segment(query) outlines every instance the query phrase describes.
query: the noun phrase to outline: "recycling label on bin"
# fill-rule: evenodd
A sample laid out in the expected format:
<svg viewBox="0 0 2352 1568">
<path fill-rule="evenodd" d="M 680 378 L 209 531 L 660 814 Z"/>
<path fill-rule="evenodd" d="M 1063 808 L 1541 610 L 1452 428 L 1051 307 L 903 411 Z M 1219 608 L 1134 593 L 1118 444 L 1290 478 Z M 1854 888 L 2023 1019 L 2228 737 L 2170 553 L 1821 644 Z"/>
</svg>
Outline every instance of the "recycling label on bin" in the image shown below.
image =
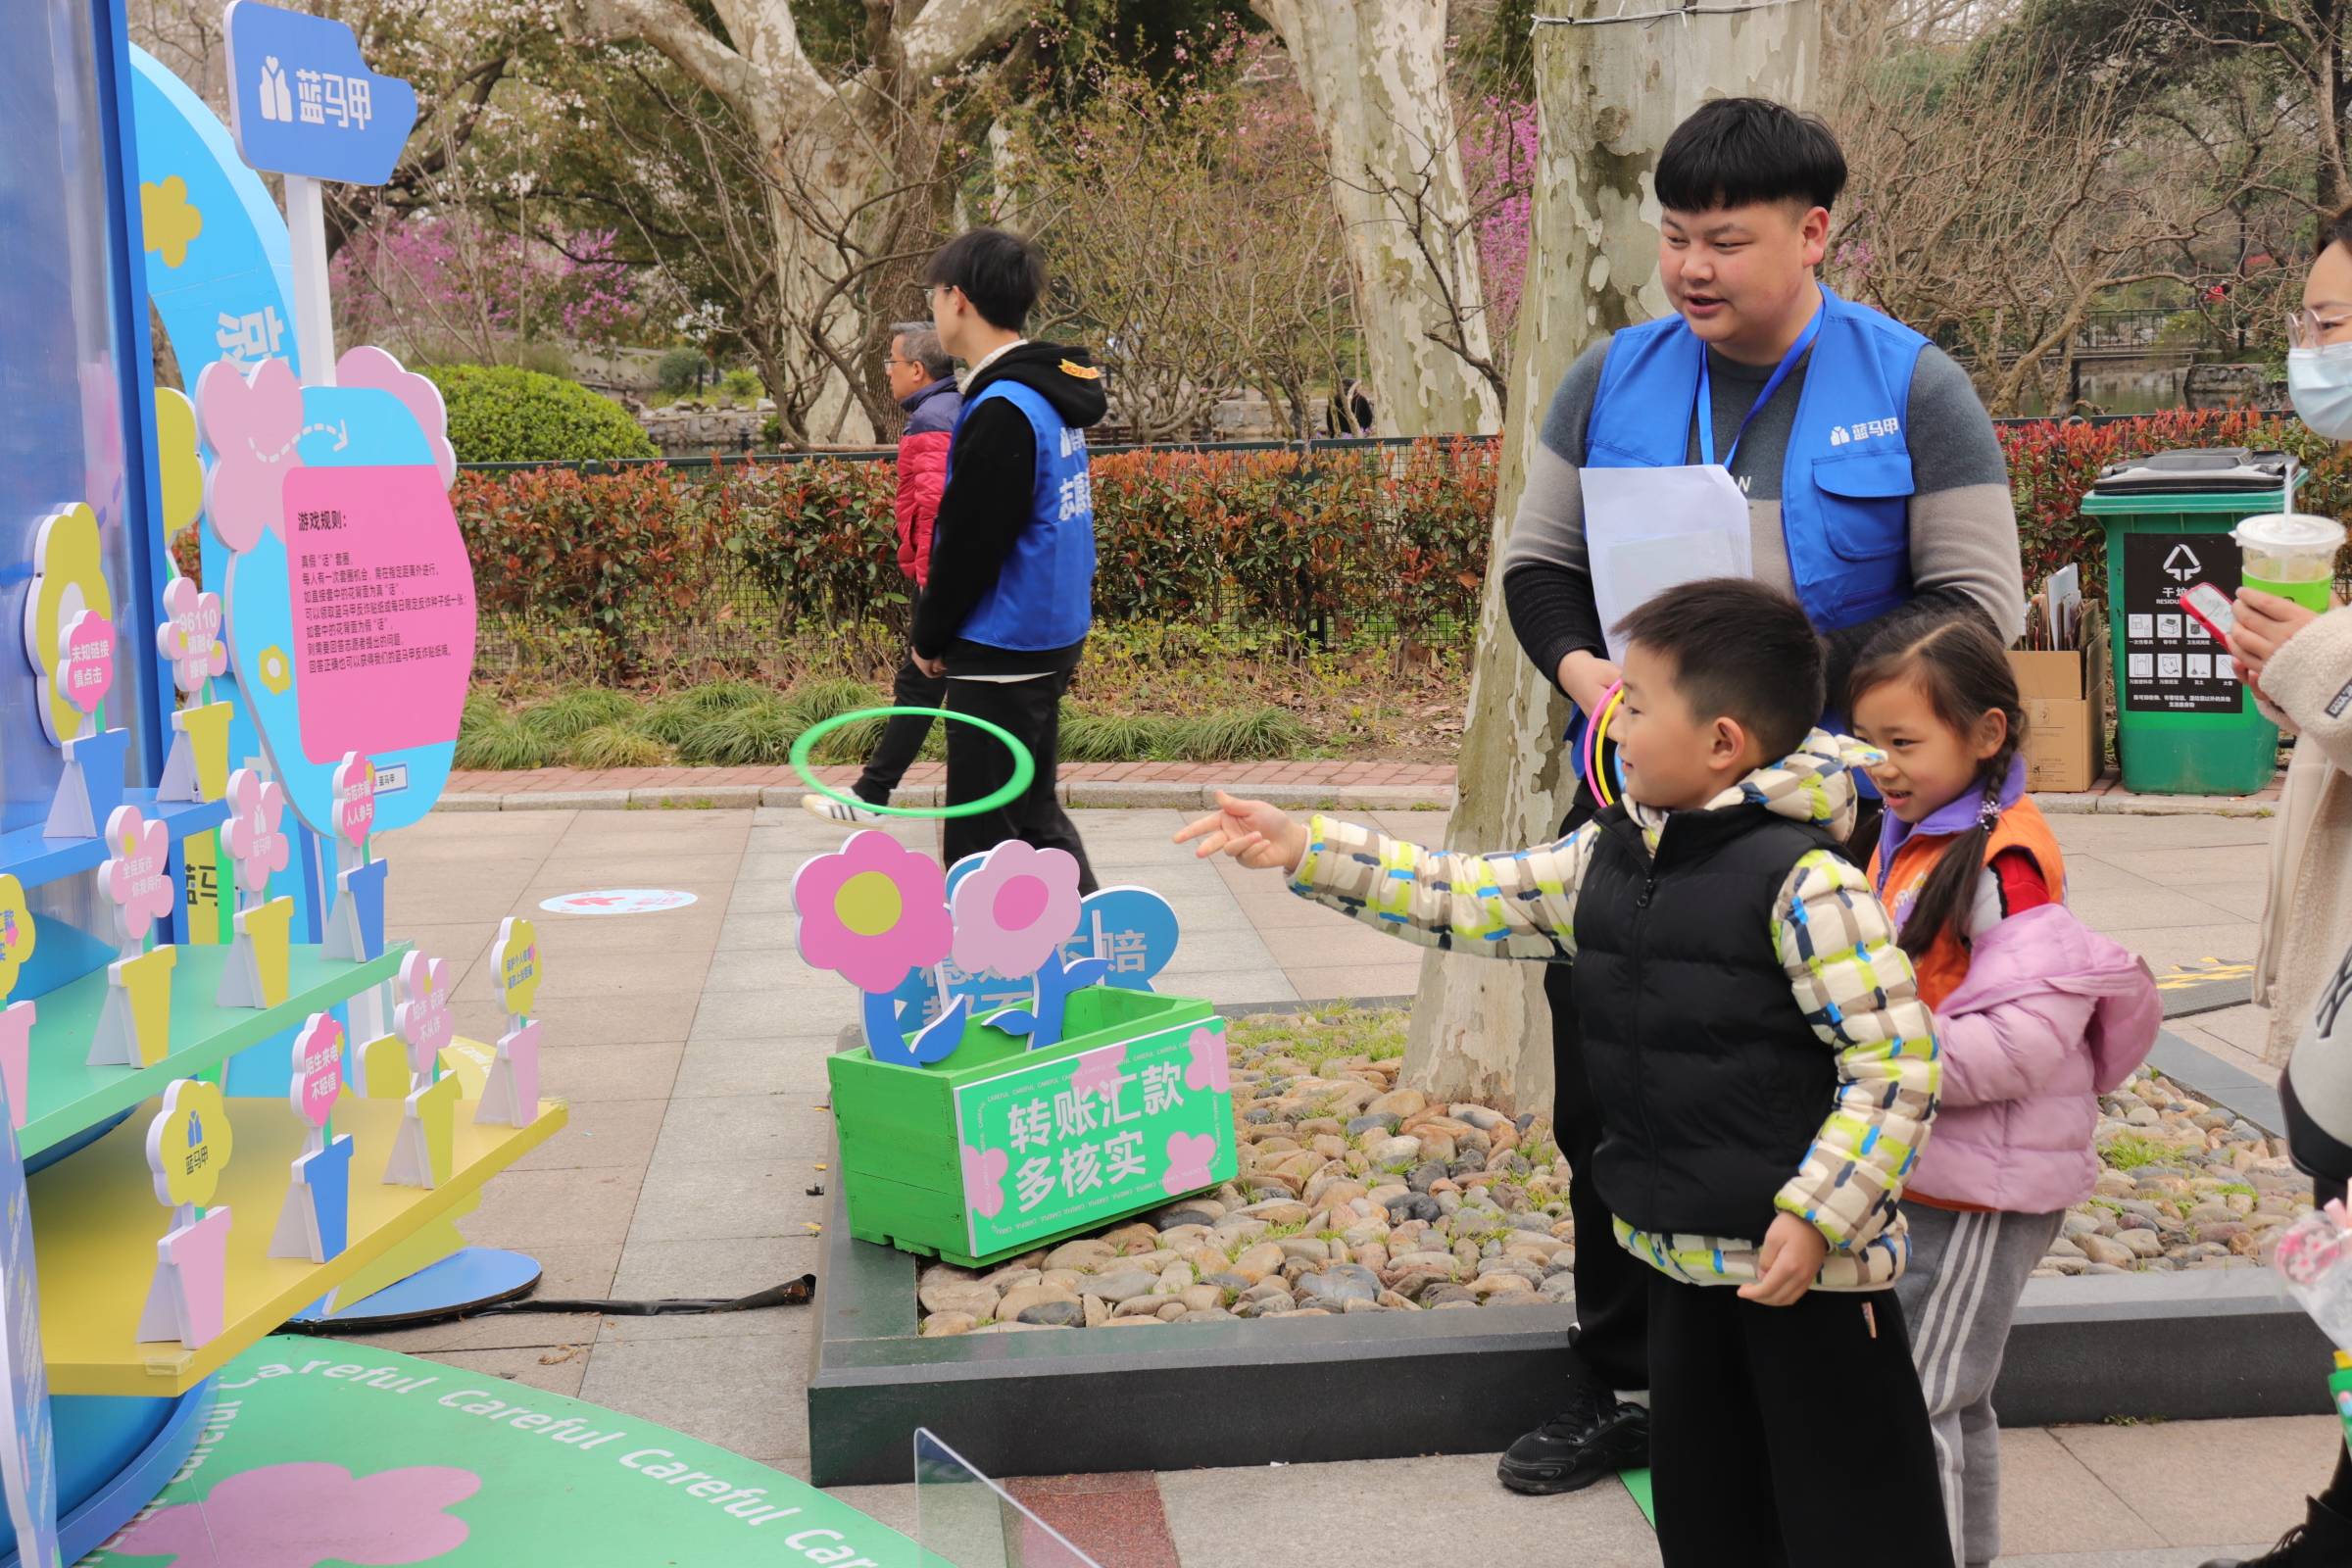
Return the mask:
<svg viewBox="0 0 2352 1568">
<path fill-rule="evenodd" d="M 2242 710 L 2242 689 L 2232 669 L 2229 651 L 2180 607 L 2180 595 L 2199 582 L 2210 583 L 2226 595 L 2235 595 L 2240 579 L 2240 551 L 2230 533 L 2129 533 L 2123 538 L 2123 653 L 2118 673 L 2125 711 L 2235 713 Z"/>
</svg>

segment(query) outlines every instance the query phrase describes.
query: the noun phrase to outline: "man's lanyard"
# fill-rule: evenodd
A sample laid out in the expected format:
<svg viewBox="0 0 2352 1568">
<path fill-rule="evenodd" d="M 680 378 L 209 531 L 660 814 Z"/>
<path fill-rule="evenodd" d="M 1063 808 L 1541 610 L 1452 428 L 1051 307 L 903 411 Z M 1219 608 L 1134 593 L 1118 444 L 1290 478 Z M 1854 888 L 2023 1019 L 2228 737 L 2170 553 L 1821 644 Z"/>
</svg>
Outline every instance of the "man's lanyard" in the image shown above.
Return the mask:
<svg viewBox="0 0 2352 1568">
<path fill-rule="evenodd" d="M 1724 455 L 1723 466 L 1729 470 L 1746 429 L 1817 339 L 1827 309 L 1819 309 L 1769 377 L 1741 422 L 1729 451 Z M 1702 464 L 1714 465 L 1714 436 L 1708 353 L 1703 344 L 1697 388 L 1696 416 L 1699 451 Z"/>
</svg>

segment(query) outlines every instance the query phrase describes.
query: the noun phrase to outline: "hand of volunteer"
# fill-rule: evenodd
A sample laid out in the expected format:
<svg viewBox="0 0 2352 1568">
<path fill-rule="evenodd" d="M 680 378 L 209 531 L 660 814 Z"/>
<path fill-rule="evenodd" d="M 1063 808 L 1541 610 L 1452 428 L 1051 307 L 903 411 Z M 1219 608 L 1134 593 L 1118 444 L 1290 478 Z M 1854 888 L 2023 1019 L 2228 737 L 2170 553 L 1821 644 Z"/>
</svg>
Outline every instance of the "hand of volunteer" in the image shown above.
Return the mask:
<svg viewBox="0 0 2352 1568">
<path fill-rule="evenodd" d="M 910 649 L 909 658 L 914 666 L 928 678 L 939 679 L 945 677 L 946 667 L 944 659 L 928 659 Z"/>
<path fill-rule="evenodd" d="M 1621 679 L 1621 671 L 1618 665 L 1590 652 L 1579 650 L 1565 656 L 1559 665 L 1556 679 L 1561 688 L 1588 717 L 1595 716 L 1610 688 Z"/>
<path fill-rule="evenodd" d="M 1790 1306 L 1806 1294 L 1819 1272 L 1828 1250 L 1828 1241 L 1815 1226 L 1793 1213 L 1782 1212 L 1775 1218 L 1766 1235 L 1759 1253 L 1759 1278 L 1739 1288 L 1740 1298 L 1774 1306 Z"/>
<path fill-rule="evenodd" d="M 2232 653 L 2256 680 L 2282 645 L 2318 616 L 2316 612 L 2292 601 L 2256 590 L 2241 588 L 2235 598 L 2235 625 L 2229 643 Z"/>
<path fill-rule="evenodd" d="M 2243 659 L 2232 656 L 2231 662 L 2234 672 L 2243 684 L 2262 702 L 2271 703 L 2269 695 L 2260 683 L 2259 670 L 2250 666 Z"/>
<path fill-rule="evenodd" d="M 1306 826 L 1293 820 L 1279 808 L 1262 802 L 1236 800 L 1221 790 L 1215 795 L 1219 809 L 1193 822 L 1174 835 L 1176 844 L 1201 840 L 1196 856 L 1206 859 L 1223 851 L 1253 869 L 1278 869 L 1295 872 L 1304 856 L 1308 840 Z"/>
</svg>

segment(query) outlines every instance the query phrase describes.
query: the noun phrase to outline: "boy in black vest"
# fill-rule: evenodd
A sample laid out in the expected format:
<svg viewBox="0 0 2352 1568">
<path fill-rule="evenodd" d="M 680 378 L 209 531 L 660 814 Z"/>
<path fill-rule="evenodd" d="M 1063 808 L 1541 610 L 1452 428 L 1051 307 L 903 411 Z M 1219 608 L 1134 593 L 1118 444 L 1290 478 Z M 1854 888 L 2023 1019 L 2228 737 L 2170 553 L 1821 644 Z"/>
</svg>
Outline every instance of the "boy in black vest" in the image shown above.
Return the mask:
<svg viewBox="0 0 2352 1568">
<path fill-rule="evenodd" d="M 1427 850 L 1319 815 L 1303 826 L 1266 804 L 1230 800 L 1177 836 L 1253 866 L 1289 870 L 1293 890 L 1422 945 L 1511 957 L 1574 961 L 1573 997 L 1603 1125 L 1592 1175 L 1614 1217 L 1615 1243 L 1649 1265 L 1652 1466 L 1661 1551 L 1669 1568 L 1863 1559 L 1919 1566 L 1952 1561 L 1927 1415 L 1892 1285 L 1908 1255 L 1897 1200 L 1936 1107 L 1937 1047 L 1892 925 L 1864 876 L 1837 852 L 1855 810 L 1850 771 L 1878 755 L 1813 727 L 1824 701 L 1823 651 L 1801 609 L 1785 595 L 1743 580 L 1716 579 L 1667 591 L 1626 618 L 1625 703 L 1618 723 L 1627 798 L 1550 846 L 1484 855 Z"/>
</svg>

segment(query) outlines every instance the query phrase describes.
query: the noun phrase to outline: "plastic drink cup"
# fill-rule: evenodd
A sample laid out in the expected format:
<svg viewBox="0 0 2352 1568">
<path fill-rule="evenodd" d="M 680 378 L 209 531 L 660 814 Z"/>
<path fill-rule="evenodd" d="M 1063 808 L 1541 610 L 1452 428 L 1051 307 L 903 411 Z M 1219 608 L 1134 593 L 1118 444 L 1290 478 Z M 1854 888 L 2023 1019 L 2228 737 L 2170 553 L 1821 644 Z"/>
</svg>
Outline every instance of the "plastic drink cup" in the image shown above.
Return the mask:
<svg viewBox="0 0 2352 1568">
<path fill-rule="evenodd" d="M 2330 1395 L 2344 1422 L 2348 1446 L 2352 1444 L 2352 1356 L 2338 1349 L 2335 1353 L 2335 1369 L 2329 1380 Z"/>
<path fill-rule="evenodd" d="M 2268 514 L 2247 517 L 2231 532 L 2242 553 L 2241 586 L 2285 598 L 2317 612 L 2328 610 L 2336 558 L 2344 543 L 2347 530 L 2333 519 L 2306 514 Z"/>
</svg>

